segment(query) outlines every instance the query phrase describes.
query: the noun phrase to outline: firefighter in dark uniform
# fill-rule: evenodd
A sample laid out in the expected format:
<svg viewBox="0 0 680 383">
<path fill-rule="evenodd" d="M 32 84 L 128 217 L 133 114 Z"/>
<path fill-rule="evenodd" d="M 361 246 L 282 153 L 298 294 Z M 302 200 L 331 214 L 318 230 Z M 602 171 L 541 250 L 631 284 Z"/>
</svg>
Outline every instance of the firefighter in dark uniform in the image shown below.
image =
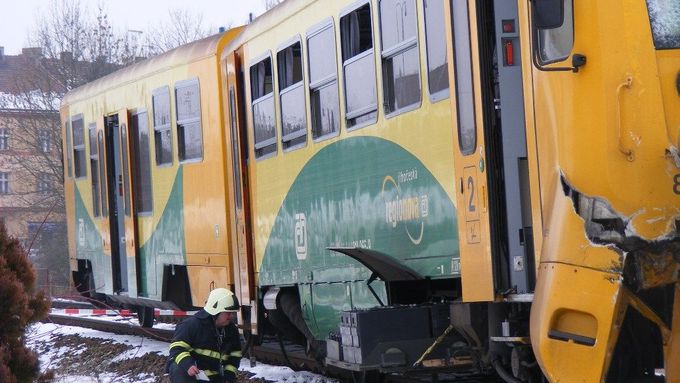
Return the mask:
<svg viewBox="0 0 680 383">
<path fill-rule="evenodd" d="M 237 299 L 231 291 L 225 288 L 218 288 L 210 292 L 204 308 L 191 317 L 185 320 L 177 326 L 170 348 L 167 369 L 172 383 L 194 382 L 208 378 L 210 382 L 229 383 L 236 382 L 236 372 L 239 366 L 241 358 L 241 345 L 238 331 L 236 325 L 236 313 L 239 309 L 239 304 Z"/>
</svg>

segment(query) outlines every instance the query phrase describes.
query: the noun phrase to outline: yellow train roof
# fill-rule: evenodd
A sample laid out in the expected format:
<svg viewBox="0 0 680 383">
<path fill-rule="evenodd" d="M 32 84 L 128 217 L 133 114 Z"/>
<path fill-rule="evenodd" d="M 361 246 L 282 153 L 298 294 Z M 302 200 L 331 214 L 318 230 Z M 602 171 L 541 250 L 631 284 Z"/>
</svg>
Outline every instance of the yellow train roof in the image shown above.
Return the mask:
<svg viewBox="0 0 680 383">
<path fill-rule="evenodd" d="M 296 13 L 318 0 L 286 0 L 258 17 L 251 23 L 244 30 L 238 37 L 230 41 L 222 53 L 222 56 L 226 56 L 229 52 L 234 50 L 264 32 L 274 28 Z"/>
<path fill-rule="evenodd" d="M 240 33 L 243 27 L 237 27 L 224 32 L 180 46 L 162 54 L 142 61 L 121 69 L 110 74 L 81 86 L 68 92 L 62 100 L 62 107 L 103 93 L 108 90 L 167 70 L 212 56 L 219 55 L 224 46 Z"/>
</svg>

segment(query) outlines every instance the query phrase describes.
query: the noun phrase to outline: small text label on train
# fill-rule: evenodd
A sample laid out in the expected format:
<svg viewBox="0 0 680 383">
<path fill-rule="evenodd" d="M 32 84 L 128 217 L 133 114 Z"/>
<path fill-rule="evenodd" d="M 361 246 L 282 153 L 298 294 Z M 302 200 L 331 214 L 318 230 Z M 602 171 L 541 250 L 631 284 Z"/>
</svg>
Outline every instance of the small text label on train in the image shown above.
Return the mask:
<svg viewBox="0 0 680 383">
<path fill-rule="evenodd" d="M 296 256 L 298 260 L 305 260 L 307 256 L 307 238 L 306 221 L 306 217 L 304 213 L 295 213 L 295 231 L 294 235 L 295 243 Z"/>
</svg>

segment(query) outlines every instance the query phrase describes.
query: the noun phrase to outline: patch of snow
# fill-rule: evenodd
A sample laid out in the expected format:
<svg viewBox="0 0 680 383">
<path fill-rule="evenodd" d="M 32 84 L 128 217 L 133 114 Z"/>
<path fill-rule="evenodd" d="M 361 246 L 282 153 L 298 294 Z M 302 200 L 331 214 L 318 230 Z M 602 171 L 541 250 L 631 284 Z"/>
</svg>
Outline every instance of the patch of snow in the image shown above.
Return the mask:
<svg viewBox="0 0 680 383">
<path fill-rule="evenodd" d="M 59 94 L 52 92 L 44 92 L 37 90 L 18 94 L 5 93 L 0 92 L 0 108 L 37 110 L 50 111 L 58 111 L 61 102 L 61 98 Z"/>
<path fill-rule="evenodd" d="M 31 327 L 28 336 L 29 342 L 36 337 L 39 338 L 47 334 L 51 334 L 51 336 L 64 335 L 78 335 L 82 337 L 100 339 L 106 339 L 118 343 L 127 344 L 137 348 L 132 350 L 132 354 L 127 357 L 119 358 L 122 359 L 127 359 L 131 357 L 139 357 L 151 352 L 168 355 L 168 343 L 136 336 L 113 334 L 86 328 L 70 326 L 65 326 L 49 323 L 39 323 Z"/>
<path fill-rule="evenodd" d="M 26 332 L 27 344 L 29 348 L 41 351 L 39 355 L 42 370 L 45 371 L 66 355 L 86 352 L 86 349 L 74 349 L 66 347 L 57 347 L 51 346 L 60 336 L 75 335 L 88 338 L 99 339 L 132 346 L 132 348 L 112 357 L 112 362 L 138 358 L 150 353 L 156 353 L 163 356 L 168 356 L 168 343 L 144 338 L 138 336 L 120 335 L 79 327 L 58 325 L 51 323 L 38 323 L 31 326 Z M 242 359 L 239 370 L 254 374 L 253 378 L 260 378 L 270 381 L 292 383 L 338 383 L 336 380 L 306 371 L 294 371 L 287 367 L 269 365 L 257 362 L 255 366 L 251 368 L 249 359 Z M 152 383 L 157 381 L 159 377 L 144 374 L 133 377 L 122 377 L 115 374 L 92 372 L 92 375 L 58 375 L 53 382 L 58 383 Z M 110 321 L 123 320 L 127 321 L 132 319 L 124 317 L 105 317 L 101 319 Z M 159 324 L 154 327 L 172 329 L 174 324 Z"/>
<path fill-rule="evenodd" d="M 255 367 L 250 367 L 250 362 L 246 359 L 242 359 L 240 368 L 239 369 L 243 371 L 247 371 L 254 374 L 253 378 L 262 378 L 269 381 L 292 383 L 332 383 L 337 381 L 333 379 L 309 372 L 303 371 L 294 371 L 288 367 L 280 366 L 273 366 L 261 363 L 257 363 Z"/>
<path fill-rule="evenodd" d="M 59 376 L 55 378 L 54 383 L 114 383 L 112 382 L 121 383 L 153 383 L 157 381 L 157 378 L 153 376 L 150 377 L 146 376 L 139 376 L 132 378 L 121 378 L 113 374 L 103 374 L 96 376 L 85 376 L 81 375 L 63 376 Z"/>
</svg>

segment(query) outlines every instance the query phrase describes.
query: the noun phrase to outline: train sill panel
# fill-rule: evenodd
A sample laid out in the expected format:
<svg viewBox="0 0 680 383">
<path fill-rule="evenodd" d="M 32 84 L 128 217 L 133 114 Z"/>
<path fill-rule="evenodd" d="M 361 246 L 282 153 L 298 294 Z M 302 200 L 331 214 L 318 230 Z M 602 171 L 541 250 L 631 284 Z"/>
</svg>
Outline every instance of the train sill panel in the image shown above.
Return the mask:
<svg viewBox="0 0 680 383">
<path fill-rule="evenodd" d="M 558 377 L 550 375 L 559 372 L 559 381 L 581 381 L 594 382 L 601 381 L 606 371 L 607 354 L 616 339 L 616 321 L 623 318 L 619 313 L 622 303 L 621 295 L 622 286 L 619 275 L 571 265 L 556 263 L 545 263 L 540 266 L 538 283 L 532 308 L 531 324 L 532 344 L 538 360 L 551 381 L 556 381 Z M 554 291 L 560 291 L 559 297 L 554 295 Z M 612 304 L 602 304 L 608 301 Z"/>
</svg>

